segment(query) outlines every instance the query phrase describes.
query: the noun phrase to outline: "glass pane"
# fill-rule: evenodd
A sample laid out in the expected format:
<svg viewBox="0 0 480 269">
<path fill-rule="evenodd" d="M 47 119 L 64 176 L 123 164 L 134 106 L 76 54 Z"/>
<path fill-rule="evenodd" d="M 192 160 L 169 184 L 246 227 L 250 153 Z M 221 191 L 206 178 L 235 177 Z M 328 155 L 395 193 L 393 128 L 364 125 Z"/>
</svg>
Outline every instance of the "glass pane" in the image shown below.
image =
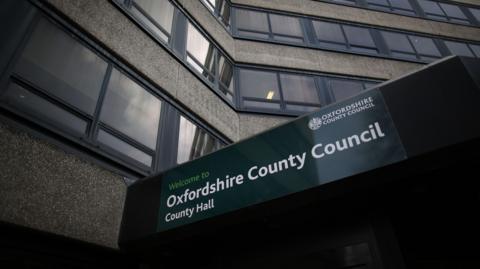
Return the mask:
<svg viewBox="0 0 480 269">
<path fill-rule="evenodd" d="M 94 53 L 82 45 L 77 41 L 46 20 L 42 18 L 35 28 L 20 58 L 15 67 L 14 71 L 34 84 L 70 104 L 89 114 L 93 115 L 108 64 Z"/>
<path fill-rule="evenodd" d="M 291 101 L 309 103 L 320 103 L 320 100 L 317 91 L 314 79 L 313 77 L 299 75 L 287 74 L 280 74 L 280 77 L 283 95 L 285 101 Z"/>
<path fill-rule="evenodd" d="M 412 43 L 419 54 L 431 55 L 436 56 L 441 56 L 440 52 L 439 51 L 434 43 L 432 39 L 423 37 L 415 36 L 410 36 Z"/>
<path fill-rule="evenodd" d="M 368 29 L 364 28 L 357 27 L 344 25 L 344 30 L 350 45 L 359 46 L 369 47 L 374 48 L 375 44 L 371 35 Z"/>
<path fill-rule="evenodd" d="M 167 0 L 135 0 L 135 3 L 145 12 L 161 27 L 166 31 L 169 36 L 172 28 L 173 17 L 174 11 L 174 6 Z"/>
<path fill-rule="evenodd" d="M 182 116 L 180 116 L 180 124 L 178 145 L 177 154 L 177 163 L 179 164 L 187 161 L 192 160 L 209 153 L 215 151 L 218 147 L 218 143 L 214 137 L 210 135 L 200 128 Z"/>
<path fill-rule="evenodd" d="M 189 56 L 187 56 L 187 61 L 192 65 L 201 73 L 203 73 L 203 68 L 205 68 L 213 74 L 214 72 L 214 47 L 194 26 L 190 23 L 188 23 L 187 42 L 187 51 L 195 60 L 199 62 L 200 66 Z"/>
<path fill-rule="evenodd" d="M 203 1 L 206 5 L 208 9 L 209 8 L 212 12 L 215 10 L 216 4 L 216 0 L 202 0 L 202 3 Z"/>
<path fill-rule="evenodd" d="M 480 23 L 480 9 L 469 8 L 469 10 L 479 23 Z"/>
<path fill-rule="evenodd" d="M 219 79 L 220 83 L 232 93 L 233 93 L 233 67 L 231 63 L 222 55 L 220 55 L 219 60 Z"/>
<path fill-rule="evenodd" d="M 465 19 L 467 19 L 465 15 L 460 9 L 458 6 L 443 3 L 439 3 L 440 5 L 443 9 L 446 14 L 450 17 Z"/>
<path fill-rule="evenodd" d="M 44 119 L 49 122 L 64 127 L 66 127 L 76 133 L 81 134 L 85 133 L 87 125 L 86 121 L 83 120 L 36 95 L 28 91 L 16 84 L 11 83 L 8 87 L 5 93 L 6 102 L 11 105 L 37 118 Z"/>
<path fill-rule="evenodd" d="M 480 45 L 475 45 L 471 44 L 469 45 L 471 49 L 472 49 L 475 54 L 477 58 L 480 58 Z"/>
<path fill-rule="evenodd" d="M 359 82 L 350 81 L 342 80 L 337 80 L 331 79 L 329 82 L 330 88 L 332 92 L 334 98 L 336 102 L 343 100 L 355 95 L 363 90 L 363 85 Z"/>
<path fill-rule="evenodd" d="M 158 37 L 163 41 L 167 43 L 169 39 L 169 35 L 168 35 L 158 27 L 149 19 L 141 12 L 136 8 L 134 6 L 131 10 L 132 14 L 137 18 L 141 20 L 146 27 L 147 28 L 157 37 Z"/>
<path fill-rule="evenodd" d="M 458 42 L 449 41 L 445 41 L 445 44 L 450 51 L 453 55 L 463 56 L 474 57 L 473 53 L 470 50 L 466 44 Z"/>
<path fill-rule="evenodd" d="M 236 23 L 237 28 L 247 30 L 251 30 L 263 32 L 269 32 L 268 24 L 267 15 L 266 13 L 247 10 L 241 9 L 236 9 L 236 19 L 237 25 Z"/>
<path fill-rule="evenodd" d="M 152 149 L 156 149 L 156 144 L 159 120 L 160 116 L 161 101 L 139 85 L 117 70 L 113 69 L 100 116 L 101 121 L 111 126 Z"/>
<path fill-rule="evenodd" d="M 280 96 L 278 86 L 276 73 L 267 72 L 250 70 L 244 69 L 240 69 L 240 74 L 239 78 L 240 82 L 240 91 L 243 97 L 253 97 L 271 100 L 279 100 Z"/>
<path fill-rule="evenodd" d="M 273 34 L 280 34 L 294 36 L 299 37 L 303 37 L 303 34 L 299 19 L 298 18 L 280 15 L 270 14 L 270 20 Z"/>
<path fill-rule="evenodd" d="M 223 0 L 220 1 L 222 2 L 219 10 L 219 14 L 223 23 L 228 27 L 230 24 L 230 20 L 231 14 L 230 16 L 231 9 L 230 5 L 227 1 Z"/>
<path fill-rule="evenodd" d="M 419 3 L 423 10 L 427 13 L 443 16 L 445 15 L 437 3 L 431 1 L 423 0 L 418 0 Z"/>
<path fill-rule="evenodd" d="M 114 150 L 119 152 L 146 165 L 146 166 L 150 167 L 152 162 L 152 157 L 149 155 L 127 143 L 112 135 L 100 129 L 97 138 L 98 141 Z"/>
<path fill-rule="evenodd" d="M 406 35 L 390 32 L 383 32 L 384 31 L 381 32 L 390 50 L 398 51 L 403 52 L 407 52 L 414 53 L 414 51 Z"/>
<path fill-rule="evenodd" d="M 320 40 L 327 41 L 342 43 L 346 43 L 341 29 L 339 24 L 329 23 L 327 22 L 313 21 L 313 25 L 318 39 Z"/>
</svg>

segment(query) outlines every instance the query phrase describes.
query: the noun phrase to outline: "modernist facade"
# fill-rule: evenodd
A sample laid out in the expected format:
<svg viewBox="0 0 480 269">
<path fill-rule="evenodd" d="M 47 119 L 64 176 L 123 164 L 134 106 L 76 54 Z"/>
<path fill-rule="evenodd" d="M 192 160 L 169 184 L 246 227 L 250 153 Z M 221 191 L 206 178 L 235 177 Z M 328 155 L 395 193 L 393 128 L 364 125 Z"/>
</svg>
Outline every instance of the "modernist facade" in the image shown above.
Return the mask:
<svg viewBox="0 0 480 269">
<path fill-rule="evenodd" d="M 9 250 L 1 263 L 29 266 L 110 266 L 137 266 L 144 263 L 154 267 L 150 256 L 146 261 L 118 250 L 118 240 L 127 187 L 134 182 L 212 152 L 307 113 L 356 95 L 384 81 L 398 78 L 450 55 L 480 58 L 480 5 L 474 0 L 452 1 L 406 0 L 275 0 L 267 1 L 245 0 L 133 0 L 71 1 L 7 0 L 0 4 L 2 39 L 0 46 L 0 148 L 0 219 L 5 239 L 1 246 Z M 383 268 L 373 255 L 359 264 L 342 263 L 349 268 Z M 367 251 L 364 244 L 346 244 L 332 253 L 337 256 L 350 251 Z"/>
</svg>

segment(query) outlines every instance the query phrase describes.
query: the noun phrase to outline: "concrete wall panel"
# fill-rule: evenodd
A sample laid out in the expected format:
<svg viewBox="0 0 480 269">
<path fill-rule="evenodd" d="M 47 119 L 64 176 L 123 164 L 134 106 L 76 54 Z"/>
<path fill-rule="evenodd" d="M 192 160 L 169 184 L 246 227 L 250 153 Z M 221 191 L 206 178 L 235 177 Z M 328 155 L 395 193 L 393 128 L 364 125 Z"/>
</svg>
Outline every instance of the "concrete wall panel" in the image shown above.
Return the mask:
<svg viewBox="0 0 480 269">
<path fill-rule="evenodd" d="M 112 248 L 118 248 L 117 243 L 126 192 L 126 186 L 122 177 L 92 164 L 88 163 L 49 144 L 24 133 L 13 129 L 4 124 L 0 124 L 0 176 L 0 221 L 11 223 L 68 237 Z"/>
<path fill-rule="evenodd" d="M 254 135 L 272 128 L 295 118 L 291 117 L 273 116 L 265 115 L 261 115 L 245 113 L 239 113 L 240 125 L 240 139 L 245 139 Z"/>
</svg>

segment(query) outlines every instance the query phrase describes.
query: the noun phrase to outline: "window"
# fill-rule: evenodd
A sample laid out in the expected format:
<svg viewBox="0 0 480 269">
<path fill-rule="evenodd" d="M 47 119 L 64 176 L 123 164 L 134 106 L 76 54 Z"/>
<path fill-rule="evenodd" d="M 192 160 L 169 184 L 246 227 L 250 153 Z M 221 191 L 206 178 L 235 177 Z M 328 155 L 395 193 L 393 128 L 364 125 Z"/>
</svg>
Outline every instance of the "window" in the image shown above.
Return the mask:
<svg viewBox="0 0 480 269">
<path fill-rule="evenodd" d="M 267 14 L 267 13 L 241 9 L 236 9 L 237 25 L 237 31 L 239 35 L 247 37 L 266 39 L 271 39 L 282 42 L 297 43 L 304 43 L 304 34 L 301 23 L 299 18 L 290 16 L 275 14 Z"/>
<path fill-rule="evenodd" d="M 353 96 L 361 92 L 364 88 L 364 86 L 359 82 L 345 80 L 337 79 L 329 79 L 328 81 L 328 85 L 332 96 L 334 101 L 338 102 Z"/>
<path fill-rule="evenodd" d="M 215 75 L 214 56 L 214 46 L 190 23 L 188 23 L 187 34 L 187 61 L 196 71 L 200 73 L 213 83 Z"/>
<path fill-rule="evenodd" d="M 369 29 L 360 27 L 320 21 L 313 21 L 313 25 L 319 45 L 323 47 L 338 49 L 348 49 L 356 52 L 369 53 L 378 53 L 375 43 L 370 33 Z"/>
<path fill-rule="evenodd" d="M 154 35 L 160 38 L 163 42 L 168 42 L 171 34 L 172 28 L 173 19 L 174 11 L 174 6 L 167 0 L 134 0 L 132 6 L 131 10 L 134 16 L 140 20 Z"/>
<path fill-rule="evenodd" d="M 312 111 L 320 107 L 320 99 L 315 82 L 314 77 L 302 75 L 291 74 L 285 73 L 281 73 L 280 76 L 281 86 L 284 100 L 286 104 L 286 110 L 300 111 L 305 112 Z"/>
<path fill-rule="evenodd" d="M 100 116 L 100 120 L 104 123 L 123 133 L 129 137 L 153 150 L 156 146 L 158 128 L 160 116 L 160 110 L 161 104 L 160 100 L 146 90 L 128 77 L 116 69 L 113 69 L 103 104 Z"/>
<path fill-rule="evenodd" d="M 359 27 L 344 25 L 343 27 L 351 50 L 354 51 L 369 53 L 378 53 L 377 49 L 372 37 L 368 29 Z"/>
<path fill-rule="evenodd" d="M 272 29 L 273 37 L 276 40 L 290 42 L 303 43 L 304 41 L 303 37 L 303 33 L 299 18 L 281 15 L 271 14 L 269 16 L 271 24 Z"/>
<path fill-rule="evenodd" d="M 417 0 L 423 10 L 426 17 L 438 20 L 449 21 L 453 22 L 467 24 L 471 24 L 467 18 L 460 8 L 456 5 L 449 4 L 445 3 L 435 2 L 427 0 Z"/>
<path fill-rule="evenodd" d="M 345 4 L 351 5 L 355 5 L 356 4 L 356 0 L 330 0 L 333 2 Z"/>
<path fill-rule="evenodd" d="M 233 87 L 234 84 L 233 79 L 233 66 L 231 62 L 224 56 L 220 54 L 219 57 L 219 88 L 222 93 L 226 96 L 228 100 L 233 101 L 234 90 Z"/>
<path fill-rule="evenodd" d="M 69 112 L 37 95 L 14 83 L 11 83 L 6 90 L 5 97 L 7 103 L 37 119 L 43 121 L 53 124 L 54 128 L 58 126 L 70 133 L 74 134 L 80 137 L 85 134 L 87 126 L 87 122 L 74 114 Z"/>
<path fill-rule="evenodd" d="M 479 25 L 480 23 L 480 9 L 473 8 L 469 8 L 469 10 L 475 18 L 477 21 Z"/>
<path fill-rule="evenodd" d="M 470 44 L 469 46 L 472 50 L 478 59 L 479 57 L 480 59 L 480 45 L 478 45 Z"/>
<path fill-rule="evenodd" d="M 217 150 L 222 147 L 221 143 L 216 139 L 194 124 L 182 116 L 180 116 L 179 136 L 178 140 L 177 153 L 177 165 L 197 158 Z"/>
<path fill-rule="evenodd" d="M 409 35 L 398 33 L 389 32 L 381 31 L 382 35 L 389 49 L 392 56 L 397 57 L 403 58 L 418 59 L 427 61 L 431 61 L 441 57 L 441 54 L 434 42 L 431 38 Z"/>
<path fill-rule="evenodd" d="M 236 9 L 236 24 L 237 30 L 239 35 L 249 37 L 260 38 L 265 39 L 269 39 L 269 31 L 270 33 L 268 22 L 268 18 L 266 13 L 242 9 Z"/>
<path fill-rule="evenodd" d="M 396 13 L 410 15 L 415 15 L 415 12 L 412 7 L 409 1 L 407 0 L 365 0 L 369 7 L 381 10 L 394 12 Z"/>
<path fill-rule="evenodd" d="M 202 1 L 213 14 L 221 20 L 224 25 L 228 28 L 229 28 L 230 24 L 230 10 L 231 8 L 229 2 L 226 0 L 202 0 Z"/>
<path fill-rule="evenodd" d="M 243 98 L 243 107 L 251 107 L 269 109 L 280 109 L 280 92 L 276 73 L 271 72 L 257 71 L 244 69 L 240 69 L 239 73 L 240 87 Z"/>
<path fill-rule="evenodd" d="M 37 25 L 18 61 L 15 66 L 14 71 L 25 79 L 37 86 L 48 94 L 63 101 L 92 116 L 94 112 L 108 64 L 90 50 L 49 22 L 42 18 Z"/>
<path fill-rule="evenodd" d="M 339 24 L 327 22 L 317 21 L 313 21 L 313 25 L 315 30 L 316 36 L 320 45 L 320 46 L 337 49 L 346 49 L 347 47 L 345 38 L 341 27 Z"/>
<path fill-rule="evenodd" d="M 461 56 L 474 57 L 474 55 L 467 44 L 462 43 L 458 42 L 449 41 L 445 41 L 445 44 L 449 50 L 451 54 Z"/>
</svg>

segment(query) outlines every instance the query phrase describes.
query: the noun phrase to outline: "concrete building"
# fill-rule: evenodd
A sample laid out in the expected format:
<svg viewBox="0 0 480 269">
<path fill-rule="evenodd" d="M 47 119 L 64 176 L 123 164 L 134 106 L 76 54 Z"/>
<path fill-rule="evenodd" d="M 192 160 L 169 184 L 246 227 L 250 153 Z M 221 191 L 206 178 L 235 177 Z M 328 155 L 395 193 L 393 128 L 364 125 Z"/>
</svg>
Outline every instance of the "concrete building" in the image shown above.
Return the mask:
<svg viewBox="0 0 480 269">
<path fill-rule="evenodd" d="M 67 267 L 137 267 L 145 261 L 119 251 L 118 241 L 127 187 L 138 179 L 158 173 L 264 131 L 306 113 L 347 98 L 380 83 L 420 69 L 427 64 L 450 55 L 480 58 L 480 3 L 474 0 L 450 1 L 412 0 L 152 0 L 45 0 L 5 0 L 0 3 L 2 41 L 0 47 L 0 219 L 2 232 L 0 262 L 22 268 Z"/>
</svg>

